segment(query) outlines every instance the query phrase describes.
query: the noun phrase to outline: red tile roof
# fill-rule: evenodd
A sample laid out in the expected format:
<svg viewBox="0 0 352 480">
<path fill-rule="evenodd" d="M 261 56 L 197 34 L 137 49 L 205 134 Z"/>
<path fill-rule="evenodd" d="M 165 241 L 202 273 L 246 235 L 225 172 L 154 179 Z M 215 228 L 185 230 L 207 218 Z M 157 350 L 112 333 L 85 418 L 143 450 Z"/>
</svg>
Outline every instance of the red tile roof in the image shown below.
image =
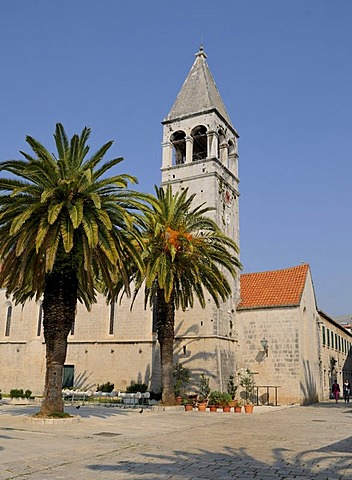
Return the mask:
<svg viewBox="0 0 352 480">
<path fill-rule="evenodd" d="M 261 308 L 291 306 L 295 306 L 299 305 L 309 269 L 309 264 L 303 264 L 298 266 L 281 270 L 243 274 L 240 276 L 241 298 L 238 308 L 239 310 Z"/>
</svg>

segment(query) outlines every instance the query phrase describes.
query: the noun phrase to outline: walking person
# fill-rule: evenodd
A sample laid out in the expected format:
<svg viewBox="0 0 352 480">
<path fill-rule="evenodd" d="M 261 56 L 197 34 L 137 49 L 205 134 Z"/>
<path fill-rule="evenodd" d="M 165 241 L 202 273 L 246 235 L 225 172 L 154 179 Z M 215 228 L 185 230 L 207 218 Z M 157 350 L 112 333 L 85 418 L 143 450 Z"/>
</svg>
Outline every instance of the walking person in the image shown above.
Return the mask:
<svg viewBox="0 0 352 480">
<path fill-rule="evenodd" d="M 350 382 L 346 379 L 343 385 L 343 397 L 345 402 L 349 402 L 349 400 L 351 392 L 351 387 Z"/>
<path fill-rule="evenodd" d="M 334 397 L 336 403 L 338 402 L 340 391 L 340 387 L 336 380 L 334 380 L 334 382 L 331 388 L 331 391 Z"/>
</svg>

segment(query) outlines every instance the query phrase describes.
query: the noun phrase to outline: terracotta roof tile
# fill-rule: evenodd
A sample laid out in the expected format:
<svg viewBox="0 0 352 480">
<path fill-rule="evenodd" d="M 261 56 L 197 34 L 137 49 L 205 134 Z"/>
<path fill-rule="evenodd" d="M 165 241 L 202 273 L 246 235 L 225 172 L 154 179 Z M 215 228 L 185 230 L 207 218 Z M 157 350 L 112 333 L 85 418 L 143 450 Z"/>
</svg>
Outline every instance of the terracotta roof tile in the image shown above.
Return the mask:
<svg viewBox="0 0 352 480">
<path fill-rule="evenodd" d="M 298 266 L 286 269 L 264 272 L 243 274 L 240 276 L 241 296 L 241 300 L 238 306 L 239 310 L 247 309 L 262 308 L 285 306 L 294 306 L 299 305 L 309 269 L 309 264 L 303 264 Z"/>
</svg>

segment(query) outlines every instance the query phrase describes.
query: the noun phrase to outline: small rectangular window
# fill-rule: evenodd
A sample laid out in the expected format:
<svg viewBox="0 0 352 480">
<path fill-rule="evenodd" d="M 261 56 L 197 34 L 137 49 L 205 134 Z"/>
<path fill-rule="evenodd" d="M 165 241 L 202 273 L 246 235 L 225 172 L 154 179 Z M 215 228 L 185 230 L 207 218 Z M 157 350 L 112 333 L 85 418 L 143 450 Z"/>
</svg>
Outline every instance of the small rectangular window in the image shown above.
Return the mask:
<svg viewBox="0 0 352 480">
<path fill-rule="evenodd" d="M 62 387 L 65 388 L 72 388 L 74 385 L 74 365 L 64 365 L 63 376 L 63 382 Z"/>
<path fill-rule="evenodd" d="M 325 326 L 322 326 L 322 342 L 324 346 L 326 343 L 326 337 L 325 330 Z"/>
</svg>

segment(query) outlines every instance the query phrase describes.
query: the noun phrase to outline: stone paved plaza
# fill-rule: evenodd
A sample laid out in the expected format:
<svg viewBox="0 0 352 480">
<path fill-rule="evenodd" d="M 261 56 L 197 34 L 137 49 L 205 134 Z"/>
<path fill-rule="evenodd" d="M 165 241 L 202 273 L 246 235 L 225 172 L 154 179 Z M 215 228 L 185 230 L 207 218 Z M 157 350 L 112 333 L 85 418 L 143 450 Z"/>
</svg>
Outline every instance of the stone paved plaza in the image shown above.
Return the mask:
<svg viewBox="0 0 352 480">
<path fill-rule="evenodd" d="M 0 479 L 48 480 L 53 479 L 175 480 L 244 479 L 271 480 L 310 479 L 314 480 L 333 479 L 352 480 L 352 404 L 325 403 L 320 405 L 283 407 L 256 407 L 253 415 L 217 412 L 152 411 L 147 409 L 141 414 L 138 409 L 122 409 L 114 407 L 94 407 L 82 405 L 78 411 L 73 405 L 66 408 L 68 412 L 81 417 L 78 423 L 52 425 L 28 422 L 28 416 L 39 409 L 35 407 L 0 405 Z"/>
</svg>

